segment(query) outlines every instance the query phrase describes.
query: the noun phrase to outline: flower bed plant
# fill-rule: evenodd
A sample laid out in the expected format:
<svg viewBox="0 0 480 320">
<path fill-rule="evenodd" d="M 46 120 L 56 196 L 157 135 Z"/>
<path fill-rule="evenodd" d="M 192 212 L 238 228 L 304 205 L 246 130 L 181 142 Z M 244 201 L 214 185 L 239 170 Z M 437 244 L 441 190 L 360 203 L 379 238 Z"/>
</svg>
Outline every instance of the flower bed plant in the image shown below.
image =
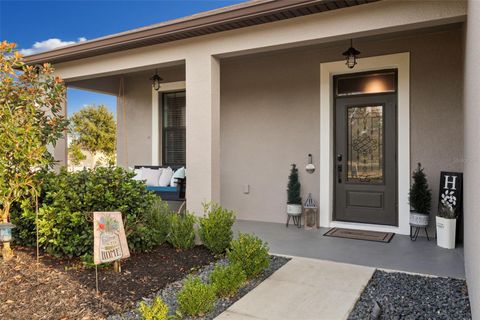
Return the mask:
<svg viewBox="0 0 480 320">
<path fill-rule="evenodd" d="M 231 242 L 231 249 L 227 250 L 227 257 L 232 263 L 240 265 L 248 278 L 252 278 L 260 273 L 268 267 L 270 260 L 268 252 L 268 245 L 255 235 L 239 233 L 239 237 Z"/>
<path fill-rule="evenodd" d="M 167 237 L 167 241 L 174 247 L 179 250 L 184 250 L 192 248 L 195 246 L 195 231 L 194 226 L 196 221 L 196 217 L 192 214 L 187 212 L 184 214 L 174 214 L 170 216 L 169 223 L 169 232 Z"/>
<path fill-rule="evenodd" d="M 233 234 L 232 227 L 235 221 L 235 215 L 233 211 L 224 208 L 217 204 L 209 203 L 204 205 L 205 216 L 199 219 L 199 234 L 201 239 L 205 246 L 213 252 L 217 254 L 225 252 L 233 238 Z"/>
<path fill-rule="evenodd" d="M 132 180 L 133 174 L 121 168 L 115 167 L 109 167 L 72 173 L 62 169 L 58 174 L 52 172 L 42 173 L 36 178 L 42 179 L 43 183 L 39 201 L 40 205 L 38 226 L 40 246 L 50 253 L 61 256 L 81 256 L 91 252 L 93 241 L 93 231 L 91 218 L 93 211 L 118 211 L 122 212 L 129 246 L 132 251 L 146 251 L 162 243 L 165 239 L 164 222 L 166 225 L 166 219 L 158 215 L 165 215 L 168 210 L 163 204 L 155 203 L 156 196 L 146 190 L 143 182 Z M 20 242 L 31 243 L 31 239 L 35 239 L 34 223 L 22 223 L 22 221 L 35 222 L 35 212 L 33 207 L 24 205 L 24 212 L 19 211 L 19 215 L 13 219 L 19 222 L 19 227 L 16 231 Z"/>
</svg>

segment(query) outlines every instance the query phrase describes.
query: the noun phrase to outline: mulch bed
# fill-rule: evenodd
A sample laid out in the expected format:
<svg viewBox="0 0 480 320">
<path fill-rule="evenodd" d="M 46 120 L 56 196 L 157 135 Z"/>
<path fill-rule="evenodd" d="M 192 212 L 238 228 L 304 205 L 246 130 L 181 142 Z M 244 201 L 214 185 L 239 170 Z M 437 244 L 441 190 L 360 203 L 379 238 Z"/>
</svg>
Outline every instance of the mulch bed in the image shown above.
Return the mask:
<svg viewBox="0 0 480 320">
<path fill-rule="evenodd" d="M 462 279 L 423 276 L 419 275 L 396 272 L 387 272 L 377 270 L 362 293 L 348 319 L 353 320 L 376 319 L 406 319 L 411 320 L 450 319 L 454 320 L 471 319 L 471 313 L 466 282 Z"/>
<path fill-rule="evenodd" d="M 44 254 L 37 266 L 34 250 L 29 248 L 15 248 L 15 256 L 13 260 L 6 263 L 0 260 L 0 319 L 105 319 L 108 315 L 121 313 L 135 307 L 136 303 L 143 298 L 151 295 L 170 283 L 183 278 L 190 272 L 214 261 L 214 256 L 204 247 L 198 246 L 191 250 L 178 252 L 169 245 L 165 244 L 148 253 L 132 254 L 132 257 L 122 262 L 122 270 L 121 274 L 115 273 L 110 268 L 98 269 L 100 294 L 96 295 L 95 286 L 95 268 L 85 269 L 78 259 L 60 259 Z"/>
</svg>

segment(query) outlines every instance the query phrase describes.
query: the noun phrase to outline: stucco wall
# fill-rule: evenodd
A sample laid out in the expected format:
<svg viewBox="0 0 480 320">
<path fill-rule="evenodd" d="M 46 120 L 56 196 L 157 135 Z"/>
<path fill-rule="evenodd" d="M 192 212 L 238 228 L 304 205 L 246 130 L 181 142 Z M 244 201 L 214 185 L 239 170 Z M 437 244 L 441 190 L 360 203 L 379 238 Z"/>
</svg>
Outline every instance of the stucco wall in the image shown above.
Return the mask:
<svg viewBox="0 0 480 320">
<path fill-rule="evenodd" d="M 480 150 L 479 146 L 480 128 L 479 124 L 480 114 L 480 93 L 479 89 L 480 79 L 480 66 L 477 61 L 480 55 L 480 45 L 478 41 L 480 38 L 480 2 L 476 1 L 470 1 L 468 15 L 466 45 L 465 80 L 465 189 L 465 266 L 470 298 L 473 319 L 480 320 L 480 235 L 479 231 L 480 223 L 480 198 L 477 193 L 480 188 L 480 171 L 479 167 L 480 159 Z"/>
<path fill-rule="evenodd" d="M 124 78 L 125 112 L 127 121 L 124 123 L 124 110 L 120 97 L 117 101 L 117 161 L 120 166 L 127 166 L 132 167 L 135 165 L 150 165 L 152 161 L 152 84 L 150 78 L 155 72 L 155 70 L 133 74 Z M 168 67 L 157 70 L 165 82 L 170 82 L 181 81 L 185 79 L 185 70 L 184 66 Z M 160 153 L 159 159 L 162 158 Z"/>
<path fill-rule="evenodd" d="M 303 198 L 310 192 L 317 201 L 320 190 L 318 170 L 313 174 L 307 174 L 304 169 L 309 152 L 313 155 L 314 163 L 318 169 L 320 133 L 319 103 L 320 99 L 319 66 L 321 62 L 340 60 L 347 43 L 327 45 L 223 60 L 221 66 L 221 203 L 227 207 L 237 210 L 239 219 L 259 220 L 277 222 L 285 222 L 286 186 L 290 163 L 299 164 Z M 362 53 L 362 57 L 409 51 L 411 52 L 411 167 L 415 166 L 419 160 L 425 168 L 434 196 L 433 208 L 437 206 L 439 175 L 441 170 L 463 171 L 462 54 L 462 33 L 459 25 L 454 28 L 438 31 L 356 41 L 355 45 Z M 250 184 L 250 194 L 244 194 L 242 187 Z"/>
</svg>

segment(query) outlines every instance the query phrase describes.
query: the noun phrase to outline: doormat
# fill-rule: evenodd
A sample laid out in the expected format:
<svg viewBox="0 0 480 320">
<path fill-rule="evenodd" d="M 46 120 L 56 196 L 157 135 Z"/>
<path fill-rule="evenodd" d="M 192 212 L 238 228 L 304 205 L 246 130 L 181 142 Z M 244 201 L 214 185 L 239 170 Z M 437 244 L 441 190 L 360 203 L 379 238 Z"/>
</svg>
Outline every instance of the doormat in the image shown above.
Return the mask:
<svg viewBox="0 0 480 320">
<path fill-rule="evenodd" d="M 340 228 L 332 228 L 323 235 L 326 236 L 344 238 L 380 242 L 389 243 L 393 237 L 394 233 L 359 230 Z"/>
</svg>

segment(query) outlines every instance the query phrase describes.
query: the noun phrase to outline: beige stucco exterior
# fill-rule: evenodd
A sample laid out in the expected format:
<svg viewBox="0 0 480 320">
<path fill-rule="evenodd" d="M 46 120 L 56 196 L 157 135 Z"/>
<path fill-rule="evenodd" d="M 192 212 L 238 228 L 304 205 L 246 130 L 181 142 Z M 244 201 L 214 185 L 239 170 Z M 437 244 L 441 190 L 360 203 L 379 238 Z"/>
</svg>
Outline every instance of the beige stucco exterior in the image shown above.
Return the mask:
<svg viewBox="0 0 480 320">
<path fill-rule="evenodd" d="M 105 92 L 118 91 L 121 87 L 105 83 L 105 78 L 119 83 L 123 76 L 125 99 L 118 99 L 118 161 L 120 165 L 150 164 L 157 155 L 152 145 L 158 137 L 152 103 L 154 97 L 148 78 L 157 67 L 167 82 L 185 81 L 187 96 L 187 208 L 201 215 L 201 202 L 213 200 L 237 211 L 239 219 L 285 222 L 286 184 L 290 163 L 299 164 L 303 198 L 310 192 L 317 201 L 321 192 L 320 160 L 321 138 L 320 103 L 320 64 L 340 60 L 348 39 L 353 38 L 363 58 L 405 52 L 409 53 L 410 94 L 409 98 L 410 156 L 408 163 L 411 169 L 420 161 L 425 168 L 433 194 L 433 212 L 436 212 L 440 171 L 466 171 L 465 217 L 466 223 L 465 238 L 467 277 L 470 285 L 477 293 L 471 294 L 474 317 L 479 317 L 479 278 L 478 215 L 473 214 L 480 205 L 470 190 L 476 190 L 480 176 L 478 168 L 478 108 L 478 71 L 466 71 L 465 116 L 463 105 L 464 55 L 463 40 L 467 1 L 382 1 L 375 3 L 182 40 L 58 64 L 57 71 L 71 84 L 90 89 L 105 86 Z M 478 16 L 474 22 L 470 21 L 467 33 L 467 66 L 477 67 L 479 45 L 472 40 L 478 38 Z M 308 175 L 303 168 L 310 152 L 317 170 Z M 476 2 L 469 10 L 478 15 L 479 6 Z M 247 184 L 250 192 L 243 192 Z"/>
<path fill-rule="evenodd" d="M 479 89 L 480 79 L 480 65 L 477 58 L 480 57 L 480 44 L 477 39 L 480 39 L 480 2 L 474 1 L 469 2 L 469 16 L 467 24 L 465 67 L 465 127 L 465 178 L 464 182 L 465 198 L 464 212 L 465 220 L 465 266 L 470 298 L 473 319 L 480 319 L 480 235 L 479 231 L 480 221 L 480 198 L 477 193 L 480 188 L 480 145 L 479 143 L 480 131 L 479 121 L 480 117 L 480 93 Z"/>
<path fill-rule="evenodd" d="M 327 46 L 317 46 L 296 50 L 231 59 L 222 63 L 221 100 L 221 196 L 222 204 L 236 209 L 240 219 L 284 222 L 285 218 L 286 187 L 289 165 L 296 162 L 301 168 L 300 177 L 304 199 L 310 192 L 318 202 L 320 191 L 319 187 L 320 117 L 320 81 L 319 66 L 322 62 L 339 60 L 339 53 L 345 47 L 344 43 Z M 437 207 L 439 177 L 440 171 L 463 171 L 462 54 L 462 30 L 459 25 L 447 30 L 425 32 L 419 35 L 400 35 L 384 39 L 357 41 L 354 45 L 362 51 L 362 56 L 373 56 L 410 51 L 411 73 L 410 100 L 411 154 L 410 165 L 413 169 L 418 161 L 423 163 L 434 195 L 433 209 Z M 312 154 L 317 169 L 314 174 L 307 174 L 304 169 L 308 153 Z M 247 183 L 252 188 L 249 194 L 243 194 L 243 187 Z"/>
</svg>

